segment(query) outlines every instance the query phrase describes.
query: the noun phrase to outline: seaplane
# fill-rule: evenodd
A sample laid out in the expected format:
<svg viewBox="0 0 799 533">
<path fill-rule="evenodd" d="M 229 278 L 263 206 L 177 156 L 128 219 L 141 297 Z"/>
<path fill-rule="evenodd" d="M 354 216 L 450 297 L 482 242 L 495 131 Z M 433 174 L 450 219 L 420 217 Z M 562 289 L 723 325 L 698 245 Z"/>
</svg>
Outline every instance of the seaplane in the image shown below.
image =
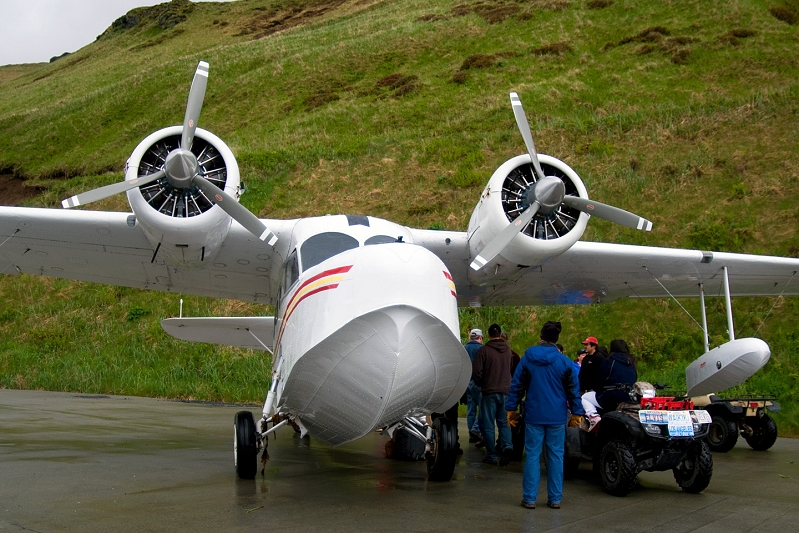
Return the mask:
<svg viewBox="0 0 799 533">
<path fill-rule="evenodd" d="M 448 481 L 456 464 L 456 425 L 440 415 L 458 401 L 470 380 L 471 362 L 460 341 L 459 307 L 606 303 L 621 298 L 702 297 L 706 293 L 730 296 L 798 294 L 799 284 L 790 284 L 799 269 L 799 259 L 579 241 L 592 216 L 648 232 L 653 223 L 637 215 L 591 199 L 580 176 L 561 159 L 537 153 L 520 97 L 510 92 L 511 105 L 527 151 L 499 165 L 480 194 L 466 231 L 441 231 L 412 228 L 370 216 L 344 214 L 288 220 L 260 219 L 238 202 L 245 189 L 233 152 L 218 136 L 198 127 L 209 71 L 208 63 L 200 62 L 193 77 L 183 124 L 157 130 L 136 146 L 126 164 L 124 181 L 64 199 L 63 209 L 0 207 L 0 266 L 4 275 L 28 274 L 268 304 L 275 308 L 274 316 L 234 317 L 179 317 L 162 320 L 163 330 L 180 339 L 260 350 L 271 354 L 273 376 L 258 420 L 248 411 L 237 412 L 234 422 L 235 471 L 240 478 L 252 479 L 267 454 L 269 435 L 286 425 L 336 447 L 378 430 L 392 436 L 400 427 L 424 444 L 429 480 Z M 695 394 L 729 387 L 746 378 L 768 361 L 769 347 L 759 339 L 734 339 L 704 355 L 689 384 Z M 124 191 L 131 207 L 130 213 L 74 209 Z"/>
</svg>

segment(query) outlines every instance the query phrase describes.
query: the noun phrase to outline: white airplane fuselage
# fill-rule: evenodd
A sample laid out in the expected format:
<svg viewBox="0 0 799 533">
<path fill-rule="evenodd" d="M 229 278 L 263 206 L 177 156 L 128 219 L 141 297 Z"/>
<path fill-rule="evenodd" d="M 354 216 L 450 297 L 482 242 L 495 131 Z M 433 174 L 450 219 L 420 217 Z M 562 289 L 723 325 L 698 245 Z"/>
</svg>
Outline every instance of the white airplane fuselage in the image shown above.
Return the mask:
<svg viewBox="0 0 799 533">
<path fill-rule="evenodd" d="M 455 404 L 464 392 L 471 375 L 471 362 L 460 341 L 456 294 L 448 269 L 434 253 L 411 243 L 406 228 L 380 219 L 358 217 L 362 223 L 350 224 L 345 216 L 306 220 L 295 229 L 296 259 L 290 253 L 276 321 L 276 362 L 280 377 L 275 400 L 276 412 L 296 416 L 312 436 L 338 446 L 407 417 L 442 412 Z M 333 255 L 316 263 L 320 249 Z"/>
</svg>

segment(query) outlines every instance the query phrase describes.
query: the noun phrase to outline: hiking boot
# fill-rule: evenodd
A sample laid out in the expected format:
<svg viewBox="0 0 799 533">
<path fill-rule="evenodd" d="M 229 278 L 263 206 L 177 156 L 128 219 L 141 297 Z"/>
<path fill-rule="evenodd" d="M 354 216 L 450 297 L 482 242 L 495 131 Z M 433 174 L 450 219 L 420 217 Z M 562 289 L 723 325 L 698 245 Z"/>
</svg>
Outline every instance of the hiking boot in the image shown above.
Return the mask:
<svg viewBox="0 0 799 533">
<path fill-rule="evenodd" d="M 470 431 L 469 434 L 469 443 L 476 443 L 481 441 L 482 439 L 480 433 Z"/>
<path fill-rule="evenodd" d="M 561 507 L 560 503 L 558 501 L 557 503 L 548 501 L 547 504 L 547 506 L 553 509 L 560 509 Z"/>
<path fill-rule="evenodd" d="M 481 463 L 493 465 L 497 465 L 498 463 L 497 459 L 488 457 L 485 457 Z"/>
<path fill-rule="evenodd" d="M 523 500 L 521 502 L 521 506 L 527 509 L 535 509 L 536 507 L 536 503 L 534 502 L 530 502 Z"/>
</svg>

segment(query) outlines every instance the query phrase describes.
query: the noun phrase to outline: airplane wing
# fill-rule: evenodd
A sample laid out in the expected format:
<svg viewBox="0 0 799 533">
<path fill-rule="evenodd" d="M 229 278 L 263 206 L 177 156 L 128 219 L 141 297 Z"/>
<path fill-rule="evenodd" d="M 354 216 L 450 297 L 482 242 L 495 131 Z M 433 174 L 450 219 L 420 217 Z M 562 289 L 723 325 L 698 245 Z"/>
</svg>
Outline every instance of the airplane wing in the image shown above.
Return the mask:
<svg viewBox="0 0 799 533">
<path fill-rule="evenodd" d="M 274 317 L 207 317 L 173 318 L 161 320 L 162 327 L 167 333 L 176 338 L 189 341 L 210 343 L 259 350 L 272 350 L 274 345 L 274 332 L 276 321 Z"/>
<path fill-rule="evenodd" d="M 563 254 L 538 266 L 520 267 L 515 273 L 482 286 L 471 285 L 468 276 L 470 258 L 467 234 L 460 232 L 412 230 L 414 242 L 426 247 L 441 258 L 450 271 L 457 289 L 459 306 L 478 305 L 504 305 L 581 304 L 607 302 L 622 298 L 669 297 L 669 292 L 676 297 L 699 297 L 699 283 L 703 284 L 707 296 L 724 295 L 723 268 L 727 266 L 732 296 L 799 295 L 799 259 L 791 258 L 656 247 L 625 245 L 579 241 Z"/>
<path fill-rule="evenodd" d="M 0 207 L 0 273 L 13 275 L 20 273 L 42 275 L 107 284 L 263 303 L 271 303 L 276 296 L 279 274 L 285 255 L 285 246 L 270 247 L 234 221 L 217 257 L 202 269 L 177 268 L 162 262 L 131 213 L 4 207 Z M 269 220 L 269 226 L 286 244 L 296 221 Z"/>
</svg>

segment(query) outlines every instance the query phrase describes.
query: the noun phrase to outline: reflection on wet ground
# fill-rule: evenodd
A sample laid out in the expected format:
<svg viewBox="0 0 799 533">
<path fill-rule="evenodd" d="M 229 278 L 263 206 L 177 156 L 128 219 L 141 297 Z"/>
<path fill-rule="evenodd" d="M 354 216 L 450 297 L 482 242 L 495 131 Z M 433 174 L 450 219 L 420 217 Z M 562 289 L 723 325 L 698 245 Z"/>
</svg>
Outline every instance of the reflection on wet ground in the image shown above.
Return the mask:
<svg viewBox="0 0 799 533">
<path fill-rule="evenodd" d="M 137 398 L 88 396 L 62 393 L 0 390 L 0 531 L 337 531 L 650 531 L 791 531 L 799 521 L 799 441 L 781 438 L 769 452 L 754 452 L 741 443 L 728 454 L 714 454 L 714 476 L 709 488 L 699 496 L 681 493 L 670 472 L 641 474 L 638 487 L 625 499 L 605 495 L 592 475 L 590 465 L 582 465 L 577 477 L 565 483 L 563 509 L 557 512 L 542 506 L 531 512 L 520 507 L 522 466 L 516 463 L 503 468 L 482 464 L 483 452 L 468 445 L 451 483 L 427 483 L 424 464 L 392 461 L 383 458 L 385 438 L 375 434 L 335 449 L 309 439 L 300 439 L 290 428 L 281 430 L 269 443 L 270 460 L 263 475 L 248 483 L 234 478 L 232 450 L 232 415 L 243 407 Z"/>
</svg>

